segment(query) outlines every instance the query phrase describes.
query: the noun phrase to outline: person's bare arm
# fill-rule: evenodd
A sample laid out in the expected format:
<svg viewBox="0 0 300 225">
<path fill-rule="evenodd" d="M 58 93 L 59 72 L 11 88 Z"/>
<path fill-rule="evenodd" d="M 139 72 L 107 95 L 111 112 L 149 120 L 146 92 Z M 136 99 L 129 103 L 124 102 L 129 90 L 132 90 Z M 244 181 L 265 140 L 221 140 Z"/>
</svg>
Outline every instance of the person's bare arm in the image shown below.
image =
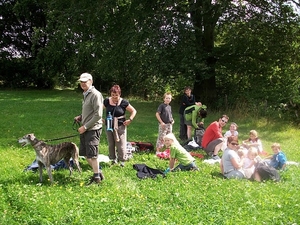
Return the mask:
<svg viewBox="0 0 300 225">
<path fill-rule="evenodd" d="M 170 158 L 169 165 L 170 170 L 172 171 L 174 168 L 176 160 L 175 158 Z"/>
<path fill-rule="evenodd" d="M 236 158 L 231 158 L 231 162 L 233 166 L 237 169 L 238 169 L 242 168 L 243 164 L 243 159 L 240 160 Z"/>
<path fill-rule="evenodd" d="M 220 169 L 222 174 L 224 174 L 224 172 L 223 163 L 221 159 L 220 164 Z"/>
</svg>

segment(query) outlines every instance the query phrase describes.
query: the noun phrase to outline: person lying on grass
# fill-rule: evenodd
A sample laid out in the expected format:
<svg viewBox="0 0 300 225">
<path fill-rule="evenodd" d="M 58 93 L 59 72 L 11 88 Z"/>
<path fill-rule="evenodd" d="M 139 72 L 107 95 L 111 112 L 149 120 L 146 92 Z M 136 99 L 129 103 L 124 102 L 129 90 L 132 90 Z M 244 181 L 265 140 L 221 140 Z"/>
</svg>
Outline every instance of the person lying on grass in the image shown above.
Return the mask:
<svg viewBox="0 0 300 225">
<path fill-rule="evenodd" d="M 179 170 L 184 171 L 196 170 L 197 171 L 199 170 L 195 163 L 195 158 L 192 157 L 189 152 L 186 151 L 180 144 L 173 133 L 168 133 L 164 138 L 164 147 L 170 150 L 170 155 L 169 168 L 166 169 L 164 173 L 166 174 L 167 173 L 171 171 L 175 171 Z M 175 165 L 176 161 L 180 164 L 175 167 Z"/>
</svg>

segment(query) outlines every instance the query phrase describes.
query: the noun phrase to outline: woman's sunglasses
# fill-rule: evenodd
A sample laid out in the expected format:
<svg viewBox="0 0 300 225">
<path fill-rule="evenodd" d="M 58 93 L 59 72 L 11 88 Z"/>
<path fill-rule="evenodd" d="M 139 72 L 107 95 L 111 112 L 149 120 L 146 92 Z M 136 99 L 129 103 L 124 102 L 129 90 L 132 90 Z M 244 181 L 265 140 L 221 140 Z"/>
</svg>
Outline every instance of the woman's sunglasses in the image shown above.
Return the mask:
<svg viewBox="0 0 300 225">
<path fill-rule="evenodd" d="M 238 146 L 240 144 L 236 143 L 231 143 L 233 142 L 229 143 L 234 146 Z"/>
</svg>

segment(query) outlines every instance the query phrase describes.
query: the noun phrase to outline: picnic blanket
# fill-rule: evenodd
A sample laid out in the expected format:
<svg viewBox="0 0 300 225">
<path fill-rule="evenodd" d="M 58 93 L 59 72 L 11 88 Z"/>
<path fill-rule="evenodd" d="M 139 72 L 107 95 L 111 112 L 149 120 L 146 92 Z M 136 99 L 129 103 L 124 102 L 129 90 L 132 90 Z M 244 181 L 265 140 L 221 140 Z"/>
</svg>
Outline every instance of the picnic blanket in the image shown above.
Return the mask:
<svg viewBox="0 0 300 225">
<path fill-rule="evenodd" d="M 65 163 L 64 160 L 60 160 L 60 161 L 53 165 L 51 165 L 51 168 L 54 170 L 64 169 L 68 169 L 68 167 Z M 24 169 L 24 171 L 35 171 L 33 172 L 37 171 L 38 167 L 38 163 L 35 159 L 31 164 Z M 74 163 L 72 159 L 70 161 L 71 166 L 73 167 L 74 165 Z"/>
</svg>

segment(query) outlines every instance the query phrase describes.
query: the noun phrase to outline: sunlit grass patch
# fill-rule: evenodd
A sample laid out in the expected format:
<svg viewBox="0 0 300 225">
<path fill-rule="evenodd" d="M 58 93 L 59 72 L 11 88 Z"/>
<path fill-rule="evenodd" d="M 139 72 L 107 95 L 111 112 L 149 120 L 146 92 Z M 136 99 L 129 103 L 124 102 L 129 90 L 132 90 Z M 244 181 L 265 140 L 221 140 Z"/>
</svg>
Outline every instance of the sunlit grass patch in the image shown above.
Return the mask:
<svg viewBox="0 0 300 225">
<path fill-rule="evenodd" d="M 282 180 L 278 184 L 271 181 L 260 183 L 243 180 L 227 180 L 221 176 L 218 164 L 210 165 L 203 162 L 207 155 L 202 151 L 197 152 L 205 155 L 204 159 L 196 158 L 196 163 L 200 170 L 196 172 L 182 172 L 170 173 L 164 178 L 160 176 L 155 179 L 146 179 L 142 180 L 137 177 L 133 165 L 139 163 L 144 163 L 151 167 L 163 170 L 168 167 L 168 160 L 163 160 L 156 157 L 154 152 L 148 153 L 144 152 L 134 153 L 134 157 L 126 163 L 124 168 L 104 163 L 100 163 L 106 179 L 99 185 L 86 186 L 88 179 L 92 174 L 92 170 L 84 159 L 79 159 L 83 172 L 80 174 L 75 167 L 71 178 L 68 170 L 53 171 L 54 184 L 52 186 L 44 169 L 43 174 L 43 183 L 39 183 L 39 173 L 27 172 L 22 172 L 36 158 L 33 148 L 29 146 L 23 148 L 17 143 L 17 139 L 28 133 L 33 132 L 39 139 L 48 139 L 62 137 L 77 133 L 72 129 L 73 117 L 80 114 L 82 94 L 70 91 L 7 91 L 0 92 L 1 106 L 0 110 L 1 118 L 0 126 L 2 133 L 0 140 L 0 198 L 0 224 L 156 224 L 231 224 L 300 224 L 299 214 L 300 210 L 299 181 L 299 166 L 289 166 L 287 171 L 281 173 Z M 247 139 L 250 129 L 256 129 L 262 140 L 265 151 L 271 153 L 270 145 L 274 142 L 279 142 L 290 160 L 299 162 L 300 130 L 285 121 L 247 117 L 237 113 L 225 112 L 231 117 L 230 121 L 238 122 L 239 128 L 240 140 Z M 136 117 L 128 129 L 128 140 L 150 142 L 155 145 L 158 129 L 158 125 L 154 114 L 160 102 L 141 102 L 137 99 L 129 99 L 138 112 Z M 173 103 L 173 114 L 175 118 L 174 133 L 178 135 L 179 126 L 178 107 Z M 105 132 L 102 132 L 100 150 L 100 154 L 108 154 L 108 150 Z M 205 122 L 206 126 L 219 117 L 219 113 L 210 112 Z M 74 137 L 63 141 L 72 141 L 79 145 L 79 137 Z M 50 142 L 57 143 L 61 141 Z M 228 129 L 227 125 L 224 130 Z"/>
</svg>

